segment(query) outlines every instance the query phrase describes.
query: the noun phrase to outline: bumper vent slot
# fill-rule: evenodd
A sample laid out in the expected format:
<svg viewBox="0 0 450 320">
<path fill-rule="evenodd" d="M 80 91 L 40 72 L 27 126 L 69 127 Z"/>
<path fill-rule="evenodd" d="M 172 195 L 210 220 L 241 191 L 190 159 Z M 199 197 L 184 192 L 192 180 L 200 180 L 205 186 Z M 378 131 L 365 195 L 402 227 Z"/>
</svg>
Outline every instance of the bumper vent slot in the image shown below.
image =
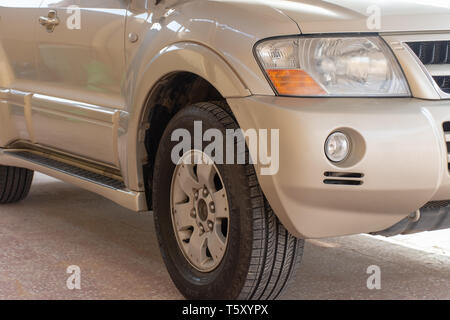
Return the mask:
<svg viewBox="0 0 450 320">
<path fill-rule="evenodd" d="M 447 149 L 448 170 L 450 171 L 450 122 L 445 122 L 443 125 L 444 136 L 445 138 Z"/>
<path fill-rule="evenodd" d="M 407 42 L 407 44 L 425 66 L 439 88 L 446 94 L 450 94 L 450 41 L 427 41 L 423 42 Z"/>
<path fill-rule="evenodd" d="M 324 184 L 335 185 L 344 185 L 353 186 L 362 185 L 363 183 L 362 179 L 365 175 L 361 173 L 338 172 L 332 172 L 328 171 L 324 173 L 324 175 L 326 177 L 323 181 Z"/>
</svg>

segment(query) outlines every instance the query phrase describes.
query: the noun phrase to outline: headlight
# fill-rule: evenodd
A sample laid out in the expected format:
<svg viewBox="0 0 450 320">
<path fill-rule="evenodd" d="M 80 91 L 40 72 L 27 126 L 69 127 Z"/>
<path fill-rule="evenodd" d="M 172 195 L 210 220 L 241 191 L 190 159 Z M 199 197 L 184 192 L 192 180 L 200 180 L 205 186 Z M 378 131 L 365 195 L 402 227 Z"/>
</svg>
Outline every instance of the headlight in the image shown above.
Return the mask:
<svg viewBox="0 0 450 320">
<path fill-rule="evenodd" d="M 359 37 L 345 36 L 347 37 L 307 37 L 285 38 L 264 41 L 255 46 L 256 54 L 263 68 L 278 94 L 292 96 L 410 96 L 410 90 L 403 73 L 391 50 L 383 40 L 377 36 Z"/>
</svg>

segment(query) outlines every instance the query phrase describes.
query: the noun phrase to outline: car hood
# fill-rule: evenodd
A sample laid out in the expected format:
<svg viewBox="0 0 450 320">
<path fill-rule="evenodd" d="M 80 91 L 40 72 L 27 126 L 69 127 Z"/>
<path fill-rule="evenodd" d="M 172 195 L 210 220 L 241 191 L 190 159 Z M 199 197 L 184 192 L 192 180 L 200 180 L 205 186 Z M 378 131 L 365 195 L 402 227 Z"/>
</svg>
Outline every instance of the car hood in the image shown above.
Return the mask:
<svg viewBox="0 0 450 320">
<path fill-rule="evenodd" d="M 272 7 L 281 11 L 297 23 L 302 33 L 328 33 L 351 32 L 421 32 L 450 31 L 450 0 L 380 0 L 376 1 L 370 0 L 288 0 L 266 1 L 262 0 Z M 376 19 L 377 14 L 380 18 L 377 26 Z"/>
</svg>

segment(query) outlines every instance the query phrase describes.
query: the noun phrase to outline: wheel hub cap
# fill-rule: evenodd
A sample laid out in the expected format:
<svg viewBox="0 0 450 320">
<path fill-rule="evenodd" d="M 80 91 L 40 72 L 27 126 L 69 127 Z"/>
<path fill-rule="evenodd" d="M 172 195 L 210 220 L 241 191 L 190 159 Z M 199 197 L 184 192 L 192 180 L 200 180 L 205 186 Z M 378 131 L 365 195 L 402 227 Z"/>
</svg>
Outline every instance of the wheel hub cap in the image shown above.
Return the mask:
<svg viewBox="0 0 450 320">
<path fill-rule="evenodd" d="M 202 272 L 209 272 L 217 268 L 224 256 L 228 242 L 229 222 L 229 215 L 228 200 L 223 181 L 216 166 L 208 156 L 202 152 L 193 150 L 183 156 L 174 171 L 171 186 L 171 201 L 172 222 L 178 244 L 185 257 L 194 268 Z"/>
<path fill-rule="evenodd" d="M 197 206 L 198 208 L 198 212 L 200 220 L 205 221 L 208 217 L 208 208 L 205 201 L 202 199 L 198 202 Z"/>
</svg>

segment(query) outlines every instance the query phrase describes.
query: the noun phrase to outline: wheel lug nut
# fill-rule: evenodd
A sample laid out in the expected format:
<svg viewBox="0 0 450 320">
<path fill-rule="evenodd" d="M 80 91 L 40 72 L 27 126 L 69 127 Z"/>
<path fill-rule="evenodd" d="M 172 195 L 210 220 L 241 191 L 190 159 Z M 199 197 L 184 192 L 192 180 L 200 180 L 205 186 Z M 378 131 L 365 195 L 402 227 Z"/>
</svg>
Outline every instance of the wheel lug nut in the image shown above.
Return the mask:
<svg viewBox="0 0 450 320">
<path fill-rule="evenodd" d="M 208 194 L 208 192 L 207 188 L 204 188 L 203 191 L 203 195 L 205 198 Z"/>
<path fill-rule="evenodd" d="M 192 218 L 195 218 L 196 216 L 196 211 L 194 207 L 191 211 L 191 214 L 190 214 Z"/>
<path fill-rule="evenodd" d="M 213 228 L 213 222 L 212 221 L 208 221 L 208 227 L 211 231 Z"/>
<path fill-rule="evenodd" d="M 197 190 L 194 194 L 195 199 L 198 199 L 199 194 Z"/>
<path fill-rule="evenodd" d="M 212 201 L 210 204 L 210 209 L 213 213 L 215 210 L 215 205 Z"/>
<path fill-rule="evenodd" d="M 199 227 L 200 231 L 203 232 L 204 232 L 204 228 L 202 224 L 200 224 Z"/>
</svg>

